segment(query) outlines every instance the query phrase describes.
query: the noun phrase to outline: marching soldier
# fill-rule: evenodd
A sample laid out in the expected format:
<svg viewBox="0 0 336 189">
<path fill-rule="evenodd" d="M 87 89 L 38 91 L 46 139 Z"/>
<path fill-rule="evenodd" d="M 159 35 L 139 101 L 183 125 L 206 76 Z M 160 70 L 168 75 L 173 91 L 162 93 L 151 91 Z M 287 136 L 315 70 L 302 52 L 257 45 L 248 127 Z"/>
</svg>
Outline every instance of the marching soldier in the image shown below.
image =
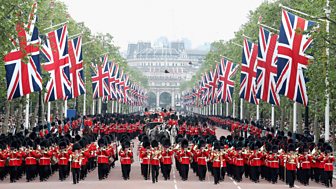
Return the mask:
<svg viewBox="0 0 336 189">
<path fill-rule="evenodd" d="M 81 147 L 80 144 L 76 143 L 73 146 L 73 152 L 70 156 L 71 168 L 73 179 L 73 184 L 75 184 L 79 183 L 80 175 L 80 171 L 82 158 L 82 154 L 80 152 Z"/>
<path fill-rule="evenodd" d="M 149 144 L 148 138 L 145 140 L 143 140 L 142 147 L 139 151 L 139 155 L 141 166 L 141 173 L 143 176 L 145 180 L 147 180 L 149 179 L 150 157 L 151 151 L 150 146 L 150 142 Z"/>
<path fill-rule="evenodd" d="M 295 148 L 293 144 L 289 144 L 288 147 L 288 151 L 289 151 L 286 156 L 285 159 L 286 175 L 288 183 L 290 188 L 294 187 L 295 176 L 297 168 L 298 162 L 297 155 L 295 153 Z"/>
<path fill-rule="evenodd" d="M 309 181 L 311 169 L 311 164 L 312 158 L 310 154 L 308 152 L 308 147 L 305 145 L 302 150 L 303 152 L 299 155 L 298 159 L 301 169 L 301 180 L 303 185 L 309 185 Z"/>
<path fill-rule="evenodd" d="M 242 153 L 242 149 L 243 143 L 240 141 L 239 141 L 236 146 L 236 149 L 233 156 L 234 174 L 234 179 L 238 182 L 242 181 L 242 177 L 244 170 L 244 158 Z"/>
<path fill-rule="evenodd" d="M 26 152 L 25 160 L 26 170 L 26 178 L 27 182 L 29 182 L 33 180 L 37 175 L 37 158 L 39 158 L 39 156 L 37 152 L 36 151 L 36 145 L 30 140 L 28 143 L 28 148 Z"/>
<path fill-rule="evenodd" d="M 204 140 L 202 138 L 199 142 L 198 146 L 199 148 L 195 151 L 195 155 L 197 160 L 198 173 L 199 179 L 200 181 L 204 181 L 206 176 L 207 166 L 207 162 L 209 158 L 210 153 L 209 149 L 204 145 L 206 145 Z"/>
<path fill-rule="evenodd" d="M 172 166 L 172 157 L 174 153 L 174 152 L 171 146 L 170 141 L 167 137 L 163 142 L 162 157 L 161 159 L 162 163 L 162 173 L 165 180 L 169 180 L 170 179 L 170 175 Z"/>
<path fill-rule="evenodd" d="M 191 159 L 193 155 L 190 148 L 188 148 L 188 140 L 184 139 L 183 139 L 181 143 L 181 148 L 178 154 L 180 165 L 180 169 L 182 180 L 184 181 L 188 180 L 188 174 L 189 170 L 190 160 Z"/>
<path fill-rule="evenodd" d="M 102 138 L 98 140 L 98 144 L 99 148 L 97 152 L 97 156 L 98 170 L 98 179 L 101 180 L 107 178 L 109 169 L 108 165 L 109 163 L 109 156 L 111 155 L 109 151 L 107 150 L 105 141 Z"/>
<path fill-rule="evenodd" d="M 328 145 L 325 150 L 324 167 L 324 182 L 327 188 L 328 187 L 330 186 L 333 187 L 332 181 L 333 173 L 333 164 L 335 160 L 334 156 L 332 152 L 333 152 L 332 147 L 329 145 Z"/>
<path fill-rule="evenodd" d="M 49 177 L 51 174 L 51 161 L 52 153 L 48 148 L 48 142 L 47 140 L 43 140 L 40 145 L 41 147 L 40 156 L 41 156 L 39 160 L 39 173 L 40 181 L 46 181 Z"/>
<path fill-rule="evenodd" d="M 150 161 L 152 173 L 152 181 L 153 183 L 158 182 L 159 168 L 160 162 L 161 156 L 162 158 L 161 151 L 159 148 L 158 143 L 156 140 L 153 140 L 151 144 L 152 148 L 150 157 L 151 157 Z"/>
<path fill-rule="evenodd" d="M 266 160 L 268 163 L 270 171 L 270 180 L 273 184 L 277 183 L 279 168 L 279 159 L 278 148 L 275 144 L 272 148 L 272 151 L 266 156 Z"/>
<path fill-rule="evenodd" d="M 210 159 L 212 163 L 213 171 L 214 180 L 214 184 L 219 184 L 220 176 L 221 165 L 222 159 L 222 155 L 220 151 L 220 145 L 217 140 L 214 144 L 214 148 L 212 152 L 211 151 Z"/>
<path fill-rule="evenodd" d="M 123 142 L 122 147 L 122 148 L 119 152 L 119 154 L 121 165 L 123 179 L 126 180 L 130 179 L 131 163 L 132 165 L 133 159 L 133 153 L 130 147 L 130 142 L 126 139 L 127 140 Z"/>
<path fill-rule="evenodd" d="M 261 163 L 261 154 L 258 150 L 258 142 L 256 142 L 253 146 L 251 154 L 249 158 L 250 170 L 249 168 L 250 174 L 250 179 L 254 182 L 256 183 L 259 182 L 260 169 Z"/>
<path fill-rule="evenodd" d="M 18 147 L 19 145 L 17 141 L 13 141 L 10 146 L 10 150 L 7 157 L 9 158 L 9 167 L 10 181 L 11 183 L 16 182 L 19 178 L 20 177 L 18 168 L 22 165 L 21 162 L 22 162 L 21 160 L 22 156 L 20 150 L 19 152 Z"/>
<path fill-rule="evenodd" d="M 67 149 L 67 145 L 65 141 L 61 141 L 59 145 L 59 150 L 57 155 L 58 163 L 59 176 L 59 180 L 63 181 L 67 178 L 68 174 L 67 175 L 69 168 L 69 162 L 70 154 L 71 154 L 69 150 Z"/>
<path fill-rule="evenodd" d="M 6 145 L 2 144 L 0 144 L 0 179 L 2 182 L 5 177 L 6 177 L 7 173 L 6 166 L 5 168 L 7 158 L 7 154 Z"/>
</svg>

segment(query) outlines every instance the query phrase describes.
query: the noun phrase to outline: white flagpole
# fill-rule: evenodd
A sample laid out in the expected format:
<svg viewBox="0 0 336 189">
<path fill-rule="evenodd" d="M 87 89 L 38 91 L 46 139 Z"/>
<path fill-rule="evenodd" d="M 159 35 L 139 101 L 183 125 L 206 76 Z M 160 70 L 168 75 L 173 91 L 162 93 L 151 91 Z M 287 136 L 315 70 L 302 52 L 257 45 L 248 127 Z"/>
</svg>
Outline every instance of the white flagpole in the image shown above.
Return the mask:
<svg viewBox="0 0 336 189">
<path fill-rule="evenodd" d="M 64 103 L 64 114 L 66 120 L 67 117 L 67 100 L 65 100 Z"/>
<path fill-rule="evenodd" d="M 212 114 L 211 113 L 211 105 L 208 105 L 208 115 Z"/>
<path fill-rule="evenodd" d="M 49 124 L 51 120 L 50 119 L 50 112 L 51 106 L 50 108 L 51 105 L 49 100 L 47 110 L 47 121 Z"/>
<path fill-rule="evenodd" d="M 223 116 L 224 115 L 224 111 L 223 106 L 224 106 L 222 102 L 221 105 L 220 115 Z"/>
<path fill-rule="evenodd" d="M 240 99 L 240 119 L 243 120 L 243 99 Z"/>
<path fill-rule="evenodd" d="M 118 111 L 121 115 L 122 112 L 120 111 L 122 111 L 121 107 L 122 109 L 121 105 L 123 104 L 119 103 L 119 111 Z"/>
<path fill-rule="evenodd" d="M 25 114 L 26 112 L 25 117 L 25 128 L 28 129 L 29 127 L 29 105 L 30 97 L 28 93 L 26 96 L 26 105 Z"/>
<path fill-rule="evenodd" d="M 217 110 L 217 106 L 214 105 L 216 104 L 212 104 L 212 115 L 216 115 Z"/>
<path fill-rule="evenodd" d="M 111 104 L 112 104 L 111 107 L 111 113 L 114 113 L 114 101 L 112 101 Z"/>
<path fill-rule="evenodd" d="M 259 120 L 260 116 L 259 107 L 259 103 L 257 106 L 256 115 L 256 119 Z"/>
<path fill-rule="evenodd" d="M 229 114 L 229 104 L 230 103 L 226 102 L 226 116 L 230 115 Z"/>
<path fill-rule="evenodd" d="M 330 115 L 329 116 L 330 108 L 330 98 L 328 90 L 329 83 L 328 78 L 328 67 L 327 70 L 325 81 L 326 85 L 326 98 L 325 115 L 325 141 L 327 142 L 329 141 L 330 129 L 330 119 L 329 121 Z M 327 0 L 326 3 L 326 10 L 325 8 L 326 16 L 328 18 L 330 18 L 331 9 L 329 5 L 329 0 Z M 327 59 L 326 66 L 330 65 L 329 64 L 329 47 L 326 48 L 326 53 Z M 326 22 L 326 31 L 328 35 L 329 33 L 329 29 L 330 21 L 327 18 Z"/>
<path fill-rule="evenodd" d="M 275 123 L 275 118 L 274 105 L 272 105 L 271 114 L 271 126 L 274 127 Z"/>
<path fill-rule="evenodd" d="M 98 100 L 98 114 L 102 114 L 101 113 L 102 99 L 100 97 Z"/>
<path fill-rule="evenodd" d="M 296 115 L 297 111 L 297 104 L 298 103 L 294 102 L 293 107 L 293 133 L 296 133 L 297 127 L 297 113 Z"/>
</svg>

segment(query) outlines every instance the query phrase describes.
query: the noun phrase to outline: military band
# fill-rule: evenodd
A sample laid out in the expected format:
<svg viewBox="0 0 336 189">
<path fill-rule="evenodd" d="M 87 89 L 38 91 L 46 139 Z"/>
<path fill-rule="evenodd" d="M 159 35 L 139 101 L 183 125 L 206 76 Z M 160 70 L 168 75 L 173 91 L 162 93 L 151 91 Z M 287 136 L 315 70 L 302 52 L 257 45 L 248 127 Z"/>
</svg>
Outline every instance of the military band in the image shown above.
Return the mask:
<svg viewBox="0 0 336 189">
<path fill-rule="evenodd" d="M 120 160 L 122 178 L 129 181 L 132 164 L 136 163 L 133 152 L 138 137 L 140 143 L 136 152 L 141 168 L 141 174 L 145 180 L 151 180 L 153 184 L 159 181 L 161 172 L 163 180 L 170 180 L 173 163 L 182 181 L 187 181 L 190 174 L 195 174 L 201 182 L 212 178 L 215 184 L 225 181 L 226 175 L 233 178 L 237 183 L 247 178 L 256 183 L 263 179 L 274 184 L 279 180 L 288 184 L 290 188 L 294 186 L 296 180 L 304 185 L 309 185 L 310 181 L 321 183 L 327 187 L 332 187 L 333 165 L 335 161 L 332 147 L 321 138 L 316 144 L 310 136 L 298 135 L 294 138 L 292 133 L 276 132 L 271 129 L 263 129 L 256 123 L 216 117 L 199 117 L 193 116 L 181 117 L 166 112 L 156 115 L 147 114 L 143 116 L 135 115 L 125 115 L 121 118 L 115 115 L 84 117 L 84 120 L 61 121 L 51 124 L 52 128 L 48 129 L 44 126 L 35 128 L 30 132 L 25 131 L 10 135 L 0 135 L 0 180 L 4 180 L 8 175 L 10 182 L 15 182 L 25 176 L 26 181 L 30 182 L 38 177 L 41 182 L 47 181 L 57 170 L 60 182 L 66 180 L 71 172 L 73 184 L 77 184 L 80 180 L 84 180 L 89 172 L 98 169 L 98 180 L 107 179 L 111 169 L 116 167 L 116 162 Z M 173 133 L 172 129 L 177 129 L 173 140 L 168 136 L 162 134 L 152 136 L 149 131 L 145 131 L 146 123 L 155 121 L 158 125 L 151 129 L 160 133 L 164 133 L 165 129 Z M 215 126 L 230 130 L 232 134 L 217 138 Z M 159 121 L 164 121 L 163 126 Z"/>
</svg>

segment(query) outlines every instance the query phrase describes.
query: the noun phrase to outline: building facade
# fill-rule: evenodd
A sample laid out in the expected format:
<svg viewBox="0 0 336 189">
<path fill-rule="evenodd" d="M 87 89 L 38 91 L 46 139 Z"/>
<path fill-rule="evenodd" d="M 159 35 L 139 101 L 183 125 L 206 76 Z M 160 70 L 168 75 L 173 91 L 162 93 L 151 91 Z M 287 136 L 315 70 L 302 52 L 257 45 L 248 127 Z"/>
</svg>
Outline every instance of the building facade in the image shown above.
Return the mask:
<svg viewBox="0 0 336 189">
<path fill-rule="evenodd" d="M 149 100 L 148 104 L 151 108 L 156 107 L 174 108 L 180 106 L 180 97 L 181 99 L 180 85 L 185 81 L 191 80 L 192 76 L 197 72 L 204 60 L 207 51 L 193 50 L 186 49 L 183 42 L 174 42 L 157 45 L 153 45 L 148 42 L 139 42 L 137 43 L 128 45 L 127 57 L 128 65 L 136 68 L 144 74 L 148 78 L 149 88 L 148 90 Z"/>
</svg>

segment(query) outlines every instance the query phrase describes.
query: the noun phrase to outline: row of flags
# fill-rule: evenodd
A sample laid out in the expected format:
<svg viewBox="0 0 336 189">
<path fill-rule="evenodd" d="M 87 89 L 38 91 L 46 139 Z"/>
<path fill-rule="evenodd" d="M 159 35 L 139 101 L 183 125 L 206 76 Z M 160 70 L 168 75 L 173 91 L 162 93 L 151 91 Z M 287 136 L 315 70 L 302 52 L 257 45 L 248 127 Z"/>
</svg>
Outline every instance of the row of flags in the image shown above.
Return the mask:
<svg viewBox="0 0 336 189">
<path fill-rule="evenodd" d="M 104 55 L 104 56 L 100 58 L 101 65 L 92 63 L 91 67 L 92 79 L 93 97 L 94 99 L 101 98 L 105 101 L 111 100 L 116 101 L 134 106 L 139 106 L 144 104 L 144 100 L 146 99 L 145 92 L 138 84 L 130 80 L 128 74 L 125 74 L 118 64 L 112 62 L 108 60 L 108 55 Z"/>
<path fill-rule="evenodd" d="M 84 77 L 82 50 L 82 37 L 80 36 L 69 40 L 67 25 L 64 25 L 60 28 L 50 32 L 43 36 L 39 36 L 38 28 L 35 25 L 37 21 L 37 3 L 34 3 L 31 14 L 29 16 L 27 24 L 19 23 L 16 25 L 17 39 L 11 38 L 14 49 L 4 57 L 6 73 L 7 89 L 7 99 L 10 100 L 27 95 L 33 92 L 37 92 L 42 90 L 42 84 L 41 67 L 48 73 L 49 78 L 46 85 L 45 102 L 60 100 L 66 100 L 75 98 L 86 93 Z M 119 102 L 126 103 L 133 105 L 138 105 L 142 104 L 145 97 L 145 92 L 140 86 L 135 83 L 130 81 L 128 75 L 123 73 L 122 69 L 119 69 L 119 65 L 108 60 L 107 54 L 101 60 L 102 65 L 96 64 L 91 64 L 92 76 L 93 98 L 102 98 L 106 100 L 118 100 Z"/>
<path fill-rule="evenodd" d="M 306 20 L 285 10 L 282 10 L 282 16 L 279 34 L 275 34 L 260 25 L 259 31 L 258 44 L 253 43 L 245 37 L 243 42 L 240 78 L 239 94 L 240 98 L 245 100 L 250 103 L 258 105 L 261 100 L 273 105 L 280 106 L 280 95 L 284 95 L 291 100 L 307 106 L 308 100 L 306 85 L 306 80 L 304 73 L 307 68 L 310 57 L 306 52 L 312 42 L 312 38 L 304 32 L 317 24 L 312 21 Z M 231 102 L 235 84 L 235 78 L 239 66 L 226 58 L 222 58 L 220 63 L 212 70 L 203 74 L 201 80 L 191 91 L 184 92 L 182 100 L 185 105 L 202 106 L 217 103 Z"/>
</svg>

